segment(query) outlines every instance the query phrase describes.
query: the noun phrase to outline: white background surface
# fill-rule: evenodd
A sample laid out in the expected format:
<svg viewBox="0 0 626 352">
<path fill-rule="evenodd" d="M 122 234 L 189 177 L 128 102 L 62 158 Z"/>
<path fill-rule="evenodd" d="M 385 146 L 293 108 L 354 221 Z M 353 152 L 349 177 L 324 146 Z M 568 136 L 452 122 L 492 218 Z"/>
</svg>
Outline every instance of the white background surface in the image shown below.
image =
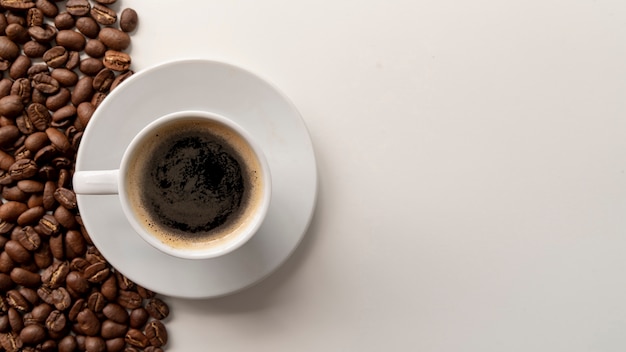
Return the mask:
<svg viewBox="0 0 626 352">
<path fill-rule="evenodd" d="M 536 351 L 623 351 L 626 345 L 626 2 L 620 0 L 578 0 L 480 1 L 442 0 L 164 1 L 120 0 L 119 6 L 136 8 L 141 20 L 130 51 L 136 71 L 169 59 L 198 57 L 223 60 L 247 68 L 274 83 L 295 102 L 310 129 L 318 159 L 320 183 L 317 212 L 303 244 L 278 272 L 253 288 L 225 298 L 195 301 L 166 298 L 171 307 L 169 351 Z"/>
</svg>

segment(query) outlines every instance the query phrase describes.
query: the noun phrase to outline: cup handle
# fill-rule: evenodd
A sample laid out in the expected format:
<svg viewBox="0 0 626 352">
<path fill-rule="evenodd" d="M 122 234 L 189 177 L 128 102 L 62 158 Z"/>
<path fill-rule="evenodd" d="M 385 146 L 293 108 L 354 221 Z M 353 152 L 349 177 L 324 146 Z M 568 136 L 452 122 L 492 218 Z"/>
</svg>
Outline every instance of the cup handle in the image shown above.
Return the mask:
<svg viewBox="0 0 626 352">
<path fill-rule="evenodd" d="M 117 170 L 80 171 L 75 173 L 73 177 L 73 189 L 76 194 L 95 195 L 119 194 L 118 181 L 119 169 Z"/>
</svg>

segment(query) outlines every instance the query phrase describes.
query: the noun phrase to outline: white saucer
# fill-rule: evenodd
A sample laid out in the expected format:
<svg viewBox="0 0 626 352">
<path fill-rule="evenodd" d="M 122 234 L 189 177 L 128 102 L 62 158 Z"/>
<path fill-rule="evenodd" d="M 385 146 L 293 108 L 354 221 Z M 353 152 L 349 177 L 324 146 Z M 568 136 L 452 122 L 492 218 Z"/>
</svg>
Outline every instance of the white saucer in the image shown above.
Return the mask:
<svg viewBox="0 0 626 352">
<path fill-rule="evenodd" d="M 266 277 L 281 265 L 295 249 L 306 232 L 315 206 L 317 187 L 317 172 L 312 143 L 306 127 L 300 115 L 292 103 L 274 87 L 254 74 L 229 64 L 205 60 L 182 60 L 163 64 L 138 72 L 125 81 L 106 98 L 93 116 L 84 134 L 78 153 L 76 171 L 117 169 L 124 151 L 134 135 L 143 127 L 160 116 L 182 110 L 202 110 L 215 113 L 233 119 L 252 134 L 265 151 L 272 175 L 272 200 L 266 219 L 257 234 L 241 248 L 223 257 L 204 260 L 185 260 L 169 256 L 155 249 L 136 234 L 123 214 L 118 196 L 78 195 L 78 204 L 83 221 L 95 245 L 112 265 L 133 281 L 151 290 L 166 295 L 190 298 L 205 298 L 225 295 L 245 288 Z"/>
</svg>

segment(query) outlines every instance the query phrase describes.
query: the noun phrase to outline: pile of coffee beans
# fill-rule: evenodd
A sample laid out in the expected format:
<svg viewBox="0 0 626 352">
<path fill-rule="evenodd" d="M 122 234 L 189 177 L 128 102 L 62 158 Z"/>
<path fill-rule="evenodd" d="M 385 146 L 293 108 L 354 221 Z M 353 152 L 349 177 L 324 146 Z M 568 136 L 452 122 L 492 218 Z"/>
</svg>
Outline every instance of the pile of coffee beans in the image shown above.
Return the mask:
<svg viewBox="0 0 626 352">
<path fill-rule="evenodd" d="M 0 351 L 160 351 L 169 339 L 163 321 L 170 314 L 167 304 L 152 292 L 133 283 L 110 265 L 94 246 L 81 220 L 71 182 L 78 148 L 85 128 L 95 110 L 110 91 L 132 74 L 130 56 L 124 52 L 130 45 L 130 35 L 137 27 L 137 13 L 131 9 L 121 9 L 116 0 L 0 0 L 0 181 L 2 202 L 0 208 Z"/>
</svg>

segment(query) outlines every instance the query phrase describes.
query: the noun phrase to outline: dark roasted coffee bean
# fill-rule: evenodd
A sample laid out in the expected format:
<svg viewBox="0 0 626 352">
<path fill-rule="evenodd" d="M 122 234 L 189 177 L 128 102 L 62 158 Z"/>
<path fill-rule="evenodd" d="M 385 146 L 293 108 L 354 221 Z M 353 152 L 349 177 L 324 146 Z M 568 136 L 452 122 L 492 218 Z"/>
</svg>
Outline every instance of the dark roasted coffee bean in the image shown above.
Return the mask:
<svg viewBox="0 0 626 352">
<path fill-rule="evenodd" d="M 94 18 L 90 17 L 79 17 L 76 21 L 76 28 L 85 36 L 92 39 L 97 37 L 100 30 L 100 26 L 99 25 Z"/>
<path fill-rule="evenodd" d="M 23 104 L 28 103 L 31 98 L 31 81 L 27 78 L 17 78 L 13 83 L 11 87 L 11 95 L 15 95 L 20 97 Z"/>
<path fill-rule="evenodd" d="M 11 331 L 11 327 L 9 321 L 8 315 L 5 314 L 0 316 L 0 333 L 6 333 L 10 331 Z"/>
<path fill-rule="evenodd" d="M 77 271 L 70 271 L 66 278 L 67 286 L 76 292 L 80 294 L 86 293 L 89 289 L 89 284 L 85 278 Z"/>
<path fill-rule="evenodd" d="M 16 118 L 16 125 L 20 131 L 21 132 L 26 135 L 28 135 L 34 132 L 35 132 L 35 128 L 32 124 L 32 122 L 24 115 L 23 115 Z"/>
<path fill-rule="evenodd" d="M 63 331 L 67 324 L 67 318 L 62 312 L 58 310 L 53 310 L 49 315 L 45 321 L 45 325 L 48 330 L 56 332 L 60 332 Z"/>
<path fill-rule="evenodd" d="M 20 50 L 17 44 L 12 41 L 7 37 L 3 36 L 0 36 L 0 68 L 4 69 L 6 70 L 9 66 L 12 61 L 19 55 Z"/>
<path fill-rule="evenodd" d="M 26 226 L 18 230 L 17 236 L 17 240 L 26 250 L 30 251 L 34 251 L 38 249 L 41 245 L 41 240 L 39 234 L 30 226 Z M 45 211 L 37 218 L 37 219 L 44 215 Z M 34 220 L 29 223 L 33 223 L 37 220 Z M 43 209 L 41 206 L 39 209 Z"/>
<path fill-rule="evenodd" d="M 14 267 L 16 266 L 15 262 L 12 260 L 6 251 L 2 251 L 1 253 L 0 251 L 0 272 L 4 273 L 9 274 Z M 0 312 L 2 311 L 0 308 Z"/>
<path fill-rule="evenodd" d="M 97 108 L 100 104 L 105 99 L 107 94 L 102 92 L 95 92 L 91 100 L 91 104 L 95 107 Z"/>
<path fill-rule="evenodd" d="M 9 70 L 9 76 L 14 79 L 22 78 L 26 76 L 27 72 L 31 65 L 31 59 L 25 55 L 19 55 L 16 59 L 12 64 Z"/>
<path fill-rule="evenodd" d="M 18 352 L 22 351 L 23 343 L 21 339 L 17 333 L 13 331 L 8 332 L 0 334 L 0 344 L 5 351 L 10 352 Z M 3 2 L 9 1 L 11 0 L 0 0 L 0 5 Z"/>
<path fill-rule="evenodd" d="M 38 325 L 29 325 L 24 328 L 20 333 L 20 338 L 22 339 L 23 343 L 35 345 L 44 341 L 46 337 L 46 331 L 42 326 Z"/>
<path fill-rule="evenodd" d="M 4 220 L 0 219 L 0 234 L 5 234 L 9 232 L 14 228 L 15 224 L 9 222 Z M 0 241 L 3 241 L 2 244 L 2 248 L 4 245 L 5 242 L 7 242 L 3 240 L 7 239 L 5 237 L 1 237 L 3 238 L 0 238 Z"/>
<path fill-rule="evenodd" d="M 149 341 L 147 337 L 139 330 L 135 329 L 129 329 L 125 337 L 126 342 L 131 345 L 140 348 L 144 348 L 148 346 L 150 342 Z"/>
<path fill-rule="evenodd" d="M 9 324 L 12 330 L 18 333 L 24 328 L 24 322 L 23 318 L 17 310 L 13 308 L 8 309 L 8 314 Z"/>
<path fill-rule="evenodd" d="M 50 123 L 51 117 L 50 113 L 46 106 L 42 104 L 38 103 L 33 103 L 28 105 L 26 109 L 27 116 L 35 128 L 40 131 L 45 131 L 48 127 Z M 48 75 L 40 74 L 44 77 L 49 77 Z"/>
<path fill-rule="evenodd" d="M 38 170 L 37 164 L 33 160 L 27 159 L 16 160 L 16 161 L 9 169 L 9 174 L 13 180 L 18 180 L 26 179 L 30 178 L 36 175 Z"/>
<path fill-rule="evenodd" d="M 30 287 L 36 287 L 41 284 L 41 277 L 38 273 L 34 273 L 19 267 L 16 267 L 11 271 L 10 276 L 13 282 L 19 285 Z"/>
<path fill-rule="evenodd" d="M 64 30 L 73 28 L 75 24 L 75 21 L 73 16 L 67 12 L 63 12 L 54 17 L 54 21 L 55 27 L 60 30 Z"/>
<path fill-rule="evenodd" d="M 90 56 L 95 58 L 99 58 L 103 57 L 107 49 L 106 47 L 100 40 L 96 39 L 92 39 L 88 40 L 84 49 L 85 53 Z"/>
<path fill-rule="evenodd" d="M 21 190 L 28 193 L 42 192 L 44 188 L 44 184 L 41 182 L 34 180 L 22 180 L 17 182 L 17 187 Z"/>
<path fill-rule="evenodd" d="M 143 299 L 137 293 L 132 291 L 120 290 L 118 293 L 117 303 L 124 307 L 128 309 L 134 309 L 140 307 L 142 303 Z"/>
<path fill-rule="evenodd" d="M 9 95 L 4 97 L 0 98 L 0 115 L 2 115 L 10 118 L 15 117 L 22 113 L 24 106 L 22 102 L 21 97 L 17 95 Z M 4 37 L 0 37 L 0 39 Z"/>
<path fill-rule="evenodd" d="M 69 262 L 65 261 L 58 261 L 53 263 L 53 265 L 45 269 L 41 275 L 41 279 L 44 285 L 50 288 L 55 289 L 59 287 L 65 283 L 68 275 L 70 271 Z"/>
<path fill-rule="evenodd" d="M 89 102 L 83 102 L 78 105 L 77 110 L 77 114 L 78 120 L 84 125 L 82 126 L 87 126 L 88 123 L 95 110 L 95 107 Z"/>
<path fill-rule="evenodd" d="M 23 295 L 17 290 L 9 290 L 6 294 L 6 303 L 10 306 L 21 312 L 25 312 L 29 311 L 31 306 L 29 301 L 25 299 Z"/>
<path fill-rule="evenodd" d="M 71 335 L 67 335 L 59 341 L 58 346 L 58 351 L 61 352 L 72 352 L 77 351 L 78 347 L 75 336 Z"/>
<path fill-rule="evenodd" d="M 37 250 L 33 254 L 33 259 L 36 265 L 41 269 L 46 268 L 52 264 L 53 258 L 50 250 L 49 243 L 43 242 Z"/>
<path fill-rule="evenodd" d="M 65 257 L 63 236 L 59 234 L 50 237 L 49 240 L 50 250 L 52 254 L 53 257 L 58 260 L 63 260 L 67 259 Z"/>
<path fill-rule="evenodd" d="M 68 292 L 63 286 L 53 290 L 42 285 L 37 291 L 40 298 L 45 302 L 49 304 L 54 306 L 58 310 L 63 311 L 69 308 L 72 302 L 71 298 Z"/>
<path fill-rule="evenodd" d="M 44 185 L 43 201 L 43 205 L 46 210 L 50 210 L 54 209 L 56 204 L 56 200 L 54 197 L 54 193 L 56 190 L 56 183 L 53 181 L 46 181 Z"/>
<path fill-rule="evenodd" d="M 77 324 L 80 329 L 82 333 L 88 336 L 94 336 L 99 333 L 101 324 L 98 318 L 94 312 L 89 309 L 84 309 L 78 313 L 77 318 Z"/>
<path fill-rule="evenodd" d="M 114 24 L 117 20 L 117 13 L 109 7 L 99 4 L 95 4 L 92 8 L 90 12 L 91 16 L 99 23 L 102 25 L 107 26 Z"/>
<path fill-rule="evenodd" d="M 64 228 L 68 229 L 72 229 L 77 227 L 75 216 L 71 211 L 62 206 L 58 206 L 55 210 L 53 214 L 57 220 Z M 68 245 L 70 245 L 68 242 L 70 236 L 67 236 L 71 233 L 77 233 L 80 237 L 81 241 L 83 241 L 82 236 L 79 231 L 69 230 L 66 234 L 66 253 L 68 250 Z M 71 249 L 73 253 L 79 253 L 74 251 L 74 249 L 80 249 L 84 247 L 82 243 L 77 245 L 75 241 L 71 245 Z M 76 256 L 73 255 L 71 259 Z"/>
<path fill-rule="evenodd" d="M 87 300 L 87 307 L 92 311 L 96 313 L 100 313 L 103 309 L 107 302 L 103 295 L 99 292 L 95 291 L 90 294 Z"/>
<path fill-rule="evenodd" d="M 27 28 L 19 23 L 13 23 L 8 25 L 5 31 L 8 38 L 16 43 L 23 44 L 30 40 L 30 36 Z"/>
<path fill-rule="evenodd" d="M 28 32 L 32 38 L 38 42 L 43 43 L 49 43 L 55 38 L 57 34 L 57 30 L 52 25 L 45 24 L 41 26 L 33 26 L 28 28 Z"/>
<path fill-rule="evenodd" d="M 92 283 L 99 283 L 105 280 L 110 274 L 110 270 L 106 262 L 98 262 L 91 265 L 84 270 L 84 275 L 87 280 Z"/>
<path fill-rule="evenodd" d="M 84 36 L 80 33 L 72 30 L 60 30 L 56 36 L 56 40 L 57 44 L 62 46 L 71 51 L 82 51 L 86 44 L 86 40 Z"/>
<path fill-rule="evenodd" d="M 40 149 L 35 155 L 34 159 L 36 163 L 46 163 L 53 159 L 58 153 L 57 149 L 53 146 L 51 145 L 47 145 Z"/>
<path fill-rule="evenodd" d="M 83 73 L 87 75 L 94 76 L 104 68 L 104 66 L 102 62 L 103 61 L 95 58 L 89 57 L 82 60 L 81 61 L 79 65 L 79 70 Z"/>
<path fill-rule="evenodd" d="M 118 291 L 117 282 L 115 275 L 111 275 L 102 283 L 101 288 L 101 292 L 106 299 L 110 301 L 114 301 L 116 300 Z"/>
<path fill-rule="evenodd" d="M 169 308 L 167 304 L 158 298 L 152 298 L 148 303 L 145 308 L 153 319 L 162 320 L 169 316 Z"/>
<path fill-rule="evenodd" d="M 65 65 L 68 59 L 68 53 L 66 49 L 62 46 L 58 45 L 48 50 L 43 54 L 43 58 L 47 65 L 53 68 L 57 68 L 61 67 Z"/>
<path fill-rule="evenodd" d="M 14 82 L 10 79 L 6 78 L 2 78 L 1 80 L 0 78 L 0 97 L 2 97 L 6 96 L 10 94 L 13 83 Z"/>
<path fill-rule="evenodd" d="M 0 146 L 5 148 L 11 146 L 21 135 L 20 131 L 16 126 L 12 125 L 8 125 L 6 126 L 0 127 Z"/>
<path fill-rule="evenodd" d="M 71 102 L 76 106 L 83 102 L 90 100 L 94 92 L 93 87 L 93 78 L 89 76 L 85 76 L 80 78 L 75 87 L 71 95 Z M 1 98 L 0 103 L 1 105 Z"/>
<path fill-rule="evenodd" d="M 138 22 L 138 16 L 135 10 L 131 8 L 127 8 L 122 11 L 120 18 L 120 28 L 125 32 L 131 32 L 135 30 L 137 26 Z"/>
<path fill-rule="evenodd" d="M 111 320 L 105 320 L 101 326 L 101 336 L 105 339 L 109 339 L 121 337 L 125 336 L 128 330 L 128 326 Z"/>
<path fill-rule="evenodd" d="M 108 303 L 103 309 L 103 313 L 105 317 L 117 323 L 122 324 L 128 324 L 129 320 L 129 315 L 126 309 L 119 305 L 115 303 Z"/>
<path fill-rule="evenodd" d="M 89 13 L 91 7 L 90 6 L 89 1 L 85 0 L 69 0 L 66 2 L 66 6 L 67 12 L 74 16 L 83 16 Z"/>
<path fill-rule="evenodd" d="M 57 235 L 60 231 L 61 229 L 60 225 L 54 216 L 50 214 L 46 214 L 40 219 L 39 224 L 44 235 L 51 236 Z"/>
<path fill-rule="evenodd" d="M 47 73 L 39 73 L 34 75 L 31 80 L 32 80 L 33 88 L 35 88 L 46 94 L 54 94 L 59 90 L 60 86 L 59 82 L 53 78 Z M 44 99 L 45 102 L 45 96 Z"/>
<path fill-rule="evenodd" d="M 13 288 L 14 288 L 15 284 L 7 273 L 0 273 L 0 291 L 5 292 Z M 2 330 L 1 328 L 0 331 Z"/>
<path fill-rule="evenodd" d="M 34 40 L 30 40 L 24 44 L 23 47 L 23 51 L 25 55 L 31 58 L 37 58 L 42 57 L 45 52 L 49 49 L 49 46 L 45 44 L 40 43 Z"/>
<path fill-rule="evenodd" d="M 65 66 L 68 69 L 73 70 L 78 67 L 80 60 L 80 53 L 77 51 L 70 51 L 68 61 Z"/>
<path fill-rule="evenodd" d="M 98 38 L 103 43 L 110 49 L 116 51 L 121 51 L 126 49 L 130 44 L 130 37 L 127 33 L 115 28 L 111 27 L 106 27 L 101 29 L 99 33 Z"/>
<path fill-rule="evenodd" d="M 46 64 L 42 63 L 40 64 L 36 64 L 31 66 L 28 71 L 27 73 L 29 78 L 32 79 L 35 75 L 40 73 L 44 73 L 48 74 L 49 72 L 49 68 Z"/>
<path fill-rule="evenodd" d="M 61 187 L 56 189 L 54 196 L 58 203 L 68 209 L 76 209 L 77 205 L 76 196 L 73 190 Z"/>
<path fill-rule="evenodd" d="M 14 240 L 9 240 L 5 245 L 4 250 L 14 262 L 19 263 L 25 263 L 31 260 L 31 255 L 18 241 Z"/>
<path fill-rule="evenodd" d="M 45 130 L 48 137 L 53 146 L 58 150 L 64 153 L 70 150 L 71 146 L 70 142 L 65 135 L 61 131 L 56 128 L 50 127 Z M 77 206 L 66 203 L 68 204 L 60 203 L 65 206 L 69 209 L 73 209 Z M 63 191 L 65 195 L 69 192 Z M 60 192 L 58 189 L 56 193 Z M 59 201 L 59 199 L 56 200 Z"/>
<path fill-rule="evenodd" d="M 6 173 L 2 174 L 2 177 L 0 177 L 0 184 L 5 185 L 11 184 L 13 181 L 8 173 L 8 171 L 13 163 L 15 162 L 15 158 L 9 154 L 5 152 L 0 149 L 0 169 L 3 170 L 7 171 Z M 0 219 L 2 219 L 2 217 L 0 214 Z"/>
<path fill-rule="evenodd" d="M 58 12 L 58 8 L 55 3 L 52 2 L 48 0 L 36 0 L 35 4 L 36 4 L 37 9 L 41 10 L 44 15 L 45 16 L 51 18 L 57 16 Z"/>
<path fill-rule="evenodd" d="M 26 10 L 35 6 L 35 3 L 30 0 L 0 0 L 0 4 L 4 9 L 17 11 Z"/>
<path fill-rule="evenodd" d="M 57 68 L 52 71 L 51 76 L 59 82 L 59 84 L 65 87 L 70 87 L 75 85 L 78 81 L 78 75 L 73 71 L 66 68 Z M 66 102 L 69 101 L 69 95 Z M 56 110 L 55 108 L 50 110 Z"/>
<path fill-rule="evenodd" d="M 118 338 L 110 339 L 106 340 L 106 351 L 109 352 L 120 352 L 124 351 L 126 344 L 124 337 L 122 337 Z"/>
<path fill-rule="evenodd" d="M 24 16 L 25 12 L 26 11 L 11 11 L 6 13 L 5 14 L 7 19 L 7 23 L 10 24 L 16 23 L 22 25 L 22 26 L 26 26 L 26 20 Z M 0 6 L 2 6 L 1 3 Z"/>
<path fill-rule="evenodd" d="M 56 111 L 62 108 L 68 104 L 70 100 L 71 96 L 70 90 L 64 87 L 59 89 L 57 93 L 49 96 L 46 100 L 45 105 L 48 109 L 52 111 Z M 52 74 L 54 75 L 56 70 L 66 70 L 64 69 L 55 69 Z M 64 82 L 58 81 L 63 86 L 65 86 Z M 70 71 L 70 77 L 74 72 Z M 67 78 L 68 76 L 63 77 Z"/>
<path fill-rule="evenodd" d="M 30 27 L 31 26 L 39 26 L 43 25 L 44 21 L 44 14 L 42 10 L 38 8 L 31 8 L 27 11 L 26 20 L 26 25 Z"/>
<path fill-rule="evenodd" d="M 69 164 L 69 159 L 65 160 L 65 159 L 56 158 L 52 161 L 55 165 L 55 167 L 62 168 L 59 172 L 59 174 L 57 184 L 58 188 L 64 188 L 69 187 L 69 185 L 71 181 L 71 174 L 66 168 L 70 166 Z M 64 163 L 67 161 L 68 161 L 68 163 Z"/>
<path fill-rule="evenodd" d="M 10 201 L 14 201 L 23 203 L 28 199 L 28 195 L 15 186 L 11 187 L 4 187 L 2 190 L 1 194 L 3 198 Z"/>
<path fill-rule="evenodd" d="M 121 83 L 135 73 L 131 70 L 129 70 L 124 72 L 123 72 L 118 75 L 117 76 L 112 85 L 110 89 L 111 90 L 115 89 Z"/>
<path fill-rule="evenodd" d="M 138 329 L 142 329 L 148 320 L 149 318 L 149 314 L 146 309 L 142 307 L 138 307 L 138 308 L 133 309 L 130 314 L 130 318 L 129 323 L 132 328 Z"/>
<path fill-rule="evenodd" d="M 51 313 L 54 309 L 52 306 L 46 303 L 40 303 L 35 306 L 30 313 L 28 321 L 28 325 L 32 324 L 36 324 L 43 325 Z M 34 294 L 37 296 L 37 293 Z"/>
<path fill-rule="evenodd" d="M 5 14 L 4 13 L 0 13 L 0 35 L 4 35 L 5 34 L 5 30 L 9 23 L 8 22 Z"/>
<path fill-rule="evenodd" d="M 111 50 L 106 51 L 103 61 L 104 66 L 112 70 L 120 72 L 125 71 L 129 69 L 131 63 L 131 59 L 129 55 L 123 52 Z"/>
<path fill-rule="evenodd" d="M 28 200 L 27 199 L 27 204 L 29 208 L 33 208 L 41 206 L 43 206 L 43 196 L 41 192 L 31 194 Z M 0 229 L 0 233 L 2 233 L 1 230 L 1 226 Z"/>
<path fill-rule="evenodd" d="M 86 303 L 85 299 L 81 298 L 77 298 L 74 302 L 68 312 L 68 319 L 72 322 L 76 322 L 77 320 L 78 315 L 82 310 L 86 308 Z"/>
<path fill-rule="evenodd" d="M 104 68 L 99 71 L 94 78 L 93 83 L 93 87 L 96 91 L 101 92 L 105 92 L 109 90 L 115 78 L 114 72 L 107 68 Z"/>
</svg>

